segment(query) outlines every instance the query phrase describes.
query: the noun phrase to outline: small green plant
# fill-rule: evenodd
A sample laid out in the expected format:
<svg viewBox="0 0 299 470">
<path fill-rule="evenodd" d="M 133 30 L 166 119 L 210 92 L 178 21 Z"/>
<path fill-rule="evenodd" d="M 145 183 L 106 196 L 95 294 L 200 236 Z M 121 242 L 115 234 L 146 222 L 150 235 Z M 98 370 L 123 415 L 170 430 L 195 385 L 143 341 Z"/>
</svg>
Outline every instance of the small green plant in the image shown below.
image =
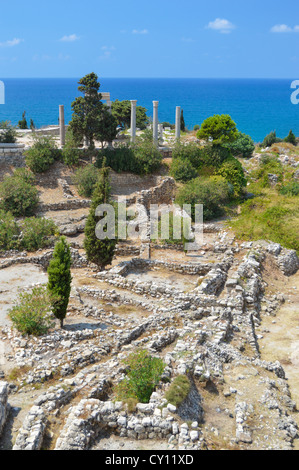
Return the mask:
<svg viewBox="0 0 299 470">
<path fill-rule="evenodd" d="M 197 177 L 198 173 L 190 161 L 181 159 L 182 158 L 176 158 L 178 159 L 174 159 L 171 165 L 170 172 L 171 176 L 177 181 L 182 182 L 186 182 L 191 180 Z"/>
<path fill-rule="evenodd" d="M 283 185 L 280 190 L 280 194 L 288 196 L 299 196 L 299 182 L 293 181 L 294 182 L 290 182 Z"/>
<path fill-rule="evenodd" d="M 132 354 L 124 361 L 128 369 L 127 376 L 117 387 L 116 392 L 117 398 L 123 401 L 129 399 L 138 399 L 139 402 L 144 403 L 148 403 L 153 392 L 161 379 L 165 366 L 163 362 L 160 358 L 152 357 L 147 350 L 140 350 Z"/>
<path fill-rule="evenodd" d="M 25 335 L 29 335 L 40 336 L 46 334 L 55 324 L 51 309 L 51 302 L 49 294 L 45 286 L 33 288 L 31 292 L 27 292 L 20 294 L 18 299 L 13 307 L 9 312 L 8 315 L 14 326 L 19 332 Z"/>
<path fill-rule="evenodd" d="M 10 212 L 5 212 L 7 211 L 0 210 L 0 250 L 5 250 L 18 249 L 20 245 L 20 230 L 13 216 Z"/>
<path fill-rule="evenodd" d="M 28 126 L 26 118 L 26 111 L 24 111 L 22 115 L 22 120 L 19 121 L 18 124 L 19 129 L 26 130 L 28 129 Z"/>
<path fill-rule="evenodd" d="M 277 138 L 276 131 L 273 131 L 265 137 L 263 142 L 261 145 L 262 148 L 270 147 L 274 144 L 282 141 L 280 140 L 282 139 Z"/>
<path fill-rule="evenodd" d="M 248 158 L 251 157 L 255 149 L 255 146 L 253 141 L 251 137 L 250 136 L 240 132 L 239 131 L 237 139 L 234 142 L 229 145 L 229 147 L 232 152 L 233 156 L 240 156 L 244 158 Z"/>
<path fill-rule="evenodd" d="M 70 166 L 74 166 L 78 165 L 79 161 L 80 155 L 83 151 L 78 148 L 78 143 L 75 138 L 70 128 L 68 130 L 66 134 L 66 140 L 65 145 L 62 150 L 62 158 L 65 165 Z"/>
<path fill-rule="evenodd" d="M 175 378 L 165 395 L 166 400 L 170 403 L 178 408 L 184 401 L 188 396 L 190 392 L 191 388 L 191 384 L 190 381 L 187 376 L 183 375 L 182 375 Z"/>
<path fill-rule="evenodd" d="M 16 131 L 9 121 L 3 121 L 1 122 L 0 123 L 0 144 L 11 144 L 16 143 Z"/>
<path fill-rule="evenodd" d="M 99 176 L 99 170 L 95 168 L 94 164 L 89 164 L 84 167 L 78 169 L 75 174 L 74 181 L 77 186 L 79 195 L 83 197 L 90 198 L 92 195 Z"/>
<path fill-rule="evenodd" d="M 58 230 L 55 224 L 52 220 L 44 218 L 38 217 L 30 217 L 32 218 L 27 218 L 21 223 L 22 235 L 21 244 L 24 249 L 31 252 L 35 251 L 39 249 L 48 247 L 52 243 L 53 237 Z"/>
<path fill-rule="evenodd" d="M 39 200 L 38 195 L 38 191 L 32 184 L 29 174 L 22 173 L 16 171 L 14 175 L 6 177 L 0 186 L 0 195 L 2 199 L 1 204 L 1 208 L 12 213 L 15 217 L 29 216 L 33 215 Z"/>
<path fill-rule="evenodd" d="M 192 217 L 195 221 L 195 204 L 203 204 L 203 214 L 204 220 L 210 220 L 224 214 L 224 205 L 230 200 L 231 194 L 231 189 L 229 184 L 222 177 L 212 178 L 197 178 L 187 183 L 178 191 L 176 201 L 181 207 L 185 204 L 191 204 L 192 210 Z"/>
<path fill-rule="evenodd" d="M 52 137 L 46 136 L 35 136 L 33 145 L 26 153 L 25 151 L 26 163 L 27 165 L 33 173 L 42 173 L 47 171 L 51 167 L 55 160 L 59 159 L 60 155 L 60 152 L 55 143 Z"/>
</svg>

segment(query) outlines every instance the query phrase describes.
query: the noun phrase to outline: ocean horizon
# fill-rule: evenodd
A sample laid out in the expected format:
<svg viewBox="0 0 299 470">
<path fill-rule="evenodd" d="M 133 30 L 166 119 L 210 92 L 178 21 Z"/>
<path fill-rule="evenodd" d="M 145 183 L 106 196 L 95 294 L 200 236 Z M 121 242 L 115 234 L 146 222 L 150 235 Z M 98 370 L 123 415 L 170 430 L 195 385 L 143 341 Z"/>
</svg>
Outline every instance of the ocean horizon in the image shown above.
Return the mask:
<svg viewBox="0 0 299 470">
<path fill-rule="evenodd" d="M 215 114 L 229 114 L 236 123 L 239 130 L 251 136 L 255 142 L 261 142 L 267 134 L 275 130 L 278 137 L 284 138 L 291 129 L 299 137 L 299 106 L 291 103 L 291 96 L 294 91 L 291 86 L 293 79 L 229 79 L 213 78 L 209 79 L 183 78 L 99 78 L 101 92 L 110 92 L 112 101 L 119 100 L 138 100 L 137 105 L 146 107 L 148 116 L 152 117 L 152 101 L 159 101 L 159 122 L 175 122 L 175 106 L 181 106 L 187 128 L 191 130 L 196 124 L 200 125 L 206 118 Z M 7 78 L 3 80 L 5 87 L 5 104 L 0 105 L 0 121 L 7 120 L 16 126 L 25 110 L 28 124 L 32 118 L 37 128 L 58 124 L 59 105 L 65 105 L 65 113 L 66 123 L 70 122 L 72 115 L 71 104 L 77 96 L 82 96 L 78 90 L 78 78 Z"/>
</svg>

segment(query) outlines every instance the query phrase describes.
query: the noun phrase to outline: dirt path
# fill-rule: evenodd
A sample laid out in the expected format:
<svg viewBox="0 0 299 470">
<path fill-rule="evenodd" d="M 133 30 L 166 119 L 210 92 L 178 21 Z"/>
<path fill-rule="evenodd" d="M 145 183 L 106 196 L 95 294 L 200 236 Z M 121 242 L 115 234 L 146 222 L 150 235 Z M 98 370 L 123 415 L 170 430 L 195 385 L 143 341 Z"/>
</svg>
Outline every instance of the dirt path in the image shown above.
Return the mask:
<svg viewBox="0 0 299 470">
<path fill-rule="evenodd" d="M 263 360 L 274 361 L 278 360 L 281 363 L 285 370 L 293 400 L 297 403 L 297 407 L 299 411 L 299 272 L 289 279 L 287 289 L 288 295 L 285 303 L 277 313 L 277 317 L 264 317 L 262 323 L 261 332 L 269 330 L 260 341 L 261 352 Z M 295 440 L 295 449 L 299 451 L 299 440 Z M 296 418 L 299 426 L 299 412 Z"/>
</svg>

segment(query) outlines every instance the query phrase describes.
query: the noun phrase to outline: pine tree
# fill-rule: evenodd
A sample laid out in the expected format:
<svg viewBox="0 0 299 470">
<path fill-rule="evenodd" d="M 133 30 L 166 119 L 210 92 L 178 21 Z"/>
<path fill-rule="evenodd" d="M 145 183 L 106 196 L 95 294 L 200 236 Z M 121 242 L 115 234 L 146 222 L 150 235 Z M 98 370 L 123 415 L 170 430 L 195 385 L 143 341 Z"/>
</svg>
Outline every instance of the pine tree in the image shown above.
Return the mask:
<svg viewBox="0 0 299 470">
<path fill-rule="evenodd" d="M 297 144 L 296 137 L 292 130 L 291 129 L 288 135 L 284 140 L 286 141 L 284 142 L 290 143 L 296 146 Z"/>
<path fill-rule="evenodd" d="M 183 110 L 181 110 L 181 125 L 180 123 L 181 131 L 184 132 L 185 130 L 185 122 L 184 117 Z"/>
<path fill-rule="evenodd" d="M 96 227 L 101 218 L 96 216 L 96 211 L 97 207 L 103 204 L 111 204 L 110 199 L 110 190 L 111 192 L 109 177 L 109 168 L 106 167 L 106 161 L 104 158 L 103 165 L 99 178 L 97 182 L 93 193 L 91 206 L 85 229 L 85 235 L 84 246 L 88 260 L 93 263 L 98 265 L 102 271 L 107 265 L 111 264 L 114 254 L 117 242 L 116 237 L 112 238 L 108 235 L 104 240 L 98 238 L 96 234 Z"/>
<path fill-rule="evenodd" d="M 53 257 L 48 268 L 48 289 L 53 299 L 52 307 L 55 317 L 60 320 L 61 328 L 63 328 L 64 318 L 65 320 L 71 289 L 71 283 L 72 279 L 70 270 L 71 264 L 71 255 L 69 246 L 66 241 L 65 237 L 61 237 L 59 241 L 56 244 L 54 250 Z"/>
</svg>

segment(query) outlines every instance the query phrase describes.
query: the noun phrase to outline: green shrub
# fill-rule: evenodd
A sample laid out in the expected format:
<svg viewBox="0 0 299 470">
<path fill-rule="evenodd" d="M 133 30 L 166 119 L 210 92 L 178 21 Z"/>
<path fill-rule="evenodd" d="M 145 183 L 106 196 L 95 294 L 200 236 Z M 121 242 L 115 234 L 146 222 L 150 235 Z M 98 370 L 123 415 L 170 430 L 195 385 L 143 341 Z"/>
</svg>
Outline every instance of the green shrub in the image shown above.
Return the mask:
<svg viewBox="0 0 299 470">
<path fill-rule="evenodd" d="M 99 170 L 92 164 L 90 164 L 77 170 L 74 177 L 74 181 L 77 186 L 79 195 L 83 197 L 91 198 L 91 197 L 97 181 L 99 174 Z"/>
<path fill-rule="evenodd" d="M 210 166 L 215 168 L 219 168 L 225 161 L 231 159 L 232 155 L 231 151 L 228 147 L 220 145 L 208 145 L 203 148 L 202 166 Z"/>
<path fill-rule="evenodd" d="M 11 213 L 0 210 L 0 250 L 20 250 L 33 251 L 50 246 L 53 240 L 53 236 L 57 230 L 57 229 L 53 221 L 43 218 L 26 218 L 18 224 Z"/>
<path fill-rule="evenodd" d="M 160 168 L 162 161 L 162 155 L 153 143 L 147 139 L 140 139 L 135 144 L 123 145 L 113 149 L 106 149 L 102 150 L 98 153 L 97 160 L 95 164 L 97 168 L 102 168 L 104 159 L 106 159 L 107 166 L 117 172 L 129 172 L 141 175 L 151 174 Z"/>
<path fill-rule="evenodd" d="M 16 178 L 20 178 L 24 181 L 29 184 L 34 185 L 36 181 L 36 179 L 34 175 L 29 169 L 25 168 L 19 168 L 14 170 L 13 177 Z"/>
<path fill-rule="evenodd" d="M 33 146 L 29 150 L 25 152 L 26 163 L 33 173 L 42 173 L 48 170 L 54 162 L 56 160 L 60 158 L 60 152 L 56 145 L 54 140 L 50 137 L 46 136 L 41 136 L 39 137 L 35 136 Z"/>
<path fill-rule="evenodd" d="M 46 288 L 44 287 L 34 287 L 31 292 L 27 292 L 20 294 L 18 299 L 13 307 L 9 312 L 8 315 L 14 326 L 20 333 L 28 335 L 40 336 L 46 334 L 50 328 L 54 327 L 53 316 L 51 310 L 51 304 L 50 297 Z"/>
<path fill-rule="evenodd" d="M 62 158 L 65 165 L 69 166 L 73 166 L 78 165 L 80 156 L 83 151 L 78 148 L 78 143 L 75 138 L 71 130 L 72 129 L 69 129 L 66 134 L 66 140 L 65 145 L 62 150 Z"/>
<path fill-rule="evenodd" d="M 193 166 L 190 161 L 181 159 L 182 158 L 176 158 L 178 159 L 174 159 L 171 165 L 170 172 L 171 176 L 177 181 L 182 182 L 186 182 L 191 180 L 197 177 L 199 175 L 198 174 L 196 170 Z"/>
<path fill-rule="evenodd" d="M 247 158 L 251 157 L 255 149 L 255 146 L 253 141 L 251 137 L 250 136 L 243 133 L 239 133 L 237 139 L 232 143 L 229 146 L 233 156 L 240 156 L 246 158 Z"/>
<path fill-rule="evenodd" d="M 278 157 L 268 155 L 264 155 L 262 158 L 258 169 L 252 172 L 252 177 L 260 180 L 261 186 L 265 188 L 270 186 L 268 174 L 276 174 L 278 177 L 278 181 L 281 182 L 283 181 L 283 166 L 281 162 L 276 158 Z"/>
<path fill-rule="evenodd" d="M 142 141 L 133 145 L 135 165 L 134 173 L 142 175 L 147 175 L 152 173 L 159 169 L 161 165 L 162 161 L 162 156 L 161 154 L 153 142 Z"/>
<path fill-rule="evenodd" d="M 204 163 L 204 154 L 205 150 L 201 147 L 195 143 L 191 143 L 184 145 L 181 143 L 177 143 L 174 147 L 172 151 L 172 155 L 173 161 L 178 159 L 184 161 L 188 161 L 195 169 L 199 169 Z"/>
<path fill-rule="evenodd" d="M 282 141 L 280 140 L 282 139 L 277 138 L 276 131 L 273 131 L 265 137 L 263 142 L 261 145 L 262 148 L 270 147 L 274 144 Z"/>
<path fill-rule="evenodd" d="M 195 125 L 193 129 L 194 131 L 198 131 L 200 128 L 201 127 L 197 124 L 198 125 Z"/>
<path fill-rule="evenodd" d="M 123 401 L 127 399 L 137 399 L 142 403 L 148 403 L 152 394 L 159 382 L 164 371 L 165 365 L 161 359 L 153 357 L 145 350 L 140 350 L 135 353 L 131 354 L 124 362 L 128 368 L 127 377 L 118 386 L 116 390 L 117 398 Z"/>
<path fill-rule="evenodd" d="M 27 130 L 28 128 L 28 126 L 26 118 L 26 111 L 24 111 L 22 115 L 22 120 L 19 121 L 18 124 L 19 129 Z"/>
<path fill-rule="evenodd" d="M 299 194 L 299 182 L 297 182 L 293 181 L 295 182 L 290 182 L 282 186 L 280 190 L 280 194 L 288 196 L 298 196 Z"/>
<path fill-rule="evenodd" d="M 192 208 L 192 218 L 195 219 L 195 204 L 203 204 L 203 217 L 205 221 L 213 219 L 224 214 L 224 206 L 229 200 L 231 196 L 231 190 L 229 184 L 221 177 L 216 179 L 212 178 L 207 179 L 199 178 L 192 180 L 179 190 L 177 196 L 176 201 L 181 207 L 185 204 L 191 204 Z"/>
<path fill-rule="evenodd" d="M 2 199 L 1 204 L 1 208 L 12 213 L 15 217 L 30 216 L 33 214 L 39 201 L 37 189 L 29 183 L 27 178 L 24 178 L 19 174 L 7 177 L 6 177 L 0 186 L 0 195 Z"/>
<path fill-rule="evenodd" d="M 0 250 L 6 250 L 19 249 L 20 243 L 20 229 L 11 213 L 6 211 L 0 210 Z"/>
<path fill-rule="evenodd" d="M 221 167 L 217 170 L 217 174 L 221 176 L 229 183 L 233 186 L 234 190 L 234 195 L 237 197 L 241 195 L 244 191 L 244 187 L 246 187 L 247 183 L 241 163 L 237 159 L 233 158 L 224 162 Z"/>
<path fill-rule="evenodd" d="M 183 375 L 182 375 L 175 378 L 167 392 L 166 391 L 165 397 L 167 401 L 178 408 L 180 407 L 180 406 L 188 396 L 191 389 L 191 385 L 189 380 L 187 376 Z"/>
<path fill-rule="evenodd" d="M 291 129 L 288 135 L 284 140 L 285 142 L 293 144 L 295 147 L 297 144 L 296 137 L 292 130 Z"/>
<path fill-rule="evenodd" d="M 2 121 L 4 122 L 0 122 L 0 144 L 11 144 L 16 143 L 16 131 L 14 127 L 7 121 Z"/>
<path fill-rule="evenodd" d="M 57 230 L 55 223 L 51 220 L 44 218 L 34 217 L 24 219 L 21 225 L 22 233 L 22 241 L 21 239 L 22 248 L 28 251 L 32 252 L 37 250 L 43 248 L 50 246 L 53 240 L 53 236 L 54 236 Z"/>
</svg>

